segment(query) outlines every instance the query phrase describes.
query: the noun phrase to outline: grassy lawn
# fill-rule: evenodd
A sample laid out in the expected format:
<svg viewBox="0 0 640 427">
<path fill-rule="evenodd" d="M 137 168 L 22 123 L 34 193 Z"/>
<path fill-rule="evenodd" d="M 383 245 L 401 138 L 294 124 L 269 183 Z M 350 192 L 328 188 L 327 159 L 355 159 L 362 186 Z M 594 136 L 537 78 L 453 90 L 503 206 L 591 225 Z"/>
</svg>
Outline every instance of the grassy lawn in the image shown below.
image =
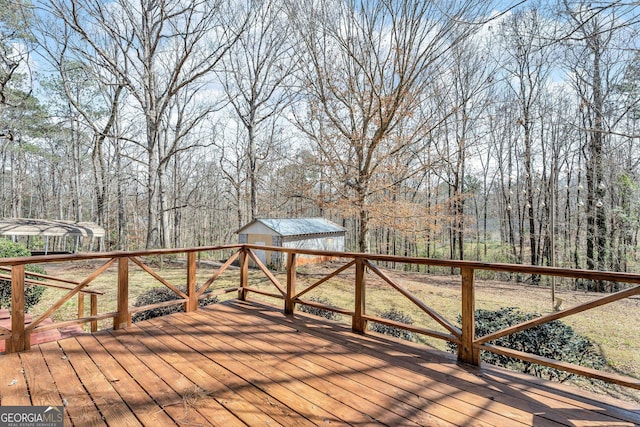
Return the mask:
<svg viewBox="0 0 640 427">
<path fill-rule="evenodd" d="M 578 333 L 588 337 L 597 345 L 608 362 L 611 370 L 640 378 L 640 305 L 640 299 L 635 297 L 562 319 Z M 522 284 L 478 279 L 476 283 L 476 309 L 496 309 L 502 307 L 515 307 L 523 311 L 544 314 L 552 312 L 550 288 Z M 457 323 L 457 317 L 460 312 L 460 276 L 431 275 L 387 270 L 388 275 L 452 323 Z M 366 312 L 375 316 L 393 308 L 411 316 L 415 325 L 444 332 L 447 331 L 373 273 L 367 272 Z M 353 310 L 353 269 L 349 269 L 304 295 L 303 299 L 321 297 L 330 301 L 333 306 Z M 99 314 L 116 310 L 117 268 L 115 264 L 91 283 L 90 288 L 106 293 L 99 299 Z M 297 292 L 301 291 L 341 266 L 338 262 L 311 266 L 299 266 L 297 273 Z M 129 304 L 133 305 L 138 295 L 150 288 L 163 285 L 145 271 L 130 263 Z M 48 274 L 81 281 L 101 264 L 73 264 L 47 266 Z M 174 263 L 154 270 L 171 283 L 178 286 L 186 283 L 186 267 Z M 625 389 L 582 381 L 581 386 L 627 399 L 640 400 L 640 394 Z M 555 295 L 563 299 L 565 308 L 598 298 L 600 294 L 559 290 Z M 210 289 L 220 289 L 238 286 L 240 270 L 232 267 L 219 278 Z M 64 295 L 63 291 L 47 289 L 41 302 L 30 311 L 35 314 L 42 313 Z M 249 279 L 250 286 L 278 293 L 276 289 L 260 270 L 250 270 Z M 56 320 L 76 319 L 77 298 L 73 297 L 51 316 Z M 202 285 L 217 269 L 217 265 L 203 264 L 197 270 L 197 282 Z M 445 342 L 434 338 L 418 337 L 420 342 L 445 350 Z M 283 306 L 283 301 L 252 293 L 250 298 Z M 275 275 L 282 285 L 286 285 L 286 276 L 282 273 Z M 236 297 L 236 292 L 218 297 L 222 300 Z M 112 327 L 112 321 L 102 321 L 100 328 Z M 341 321 L 350 324 L 350 319 L 343 315 Z M 85 303 L 88 312 L 88 297 Z"/>
</svg>

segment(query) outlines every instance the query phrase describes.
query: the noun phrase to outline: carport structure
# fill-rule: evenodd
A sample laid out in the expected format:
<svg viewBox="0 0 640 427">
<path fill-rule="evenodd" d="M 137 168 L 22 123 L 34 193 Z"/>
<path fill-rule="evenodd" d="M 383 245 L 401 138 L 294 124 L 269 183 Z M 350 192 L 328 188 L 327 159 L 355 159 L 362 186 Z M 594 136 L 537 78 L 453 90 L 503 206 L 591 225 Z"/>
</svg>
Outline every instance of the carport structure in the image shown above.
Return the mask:
<svg viewBox="0 0 640 427">
<path fill-rule="evenodd" d="M 91 251 L 97 243 L 98 251 L 104 250 L 104 245 L 105 229 L 97 224 L 92 222 L 78 222 L 58 220 L 33 219 L 17 218 L 2 218 L 0 221 L 0 236 L 5 236 L 16 242 L 19 237 L 28 236 L 38 236 L 44 239 L 44 246 L 43 250 L 32 250 L 32 254 L 42 254 L 47 255 L 58 251 L 69 252 L 78 252 L 79 248 L 85 245 Z M 51 245 L 51 238 L 57 239 L 57 245 Z M 68 246 L 70 237 L 72 240 L 72 245 Z M 72 246 L 73 250 L 69 250 Z"/>
</svg>

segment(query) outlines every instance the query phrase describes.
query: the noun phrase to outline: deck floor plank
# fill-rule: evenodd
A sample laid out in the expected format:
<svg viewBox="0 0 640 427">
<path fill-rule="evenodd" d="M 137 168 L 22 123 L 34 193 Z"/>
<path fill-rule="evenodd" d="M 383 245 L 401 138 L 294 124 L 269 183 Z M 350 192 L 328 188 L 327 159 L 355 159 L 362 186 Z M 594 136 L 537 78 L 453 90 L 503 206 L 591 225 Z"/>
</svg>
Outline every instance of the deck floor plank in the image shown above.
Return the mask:
<svg viewBox="0 0 640 427">
<path fill-rule="evenodd" d="M 325 392 L 319 391 L 281 370 L 275 369 L 265 361 L 270 357 L 267 353 L 259 352 L 245 352 L 228 344 L 226 340 L 222 340 L 220 336 L 216 336 L 215 339 L 204 338 L 211 347 L 222 355 L 215 359 L 227 368 L 236 372 L 252 384 L 260 388 L 273 397 L 275 401 L 288 401 L 300 405 L 300 401 L 292 398 L 296 395 L 310 400 L 307 405 L 303 404 L 301 410 L 305 407 L 311 412 L 302 412 L 304 418 L 313 418 L 316 424 L 326 424 L 351 422 L 359 425 L 376 424 L 370 416 L 341 402 L 330 396 Z M 322 413 L 317 417 L 314 413 L 320 408 Z M 282 392 L 290 389 L 283 396 Z"/>
<path fill-rule="evenodd" d="M 31 405 L 31 401 L 22 365 L 18 354 L 14 354 L 16 353 L 3 356 L 0 372 L 0 404 L 3 406 L 26 406 Z"/>
<path fill-rule="evenodd" d="M 456 363 L 454 356 L 377 334 L 359 335 L 352 333 L 348 327 L 301 313 L 291 316 L 262 303 L 233 300 L 188 313 L 180 313 L 135 324 L 125 329 L 97 333 L 33 346 L 28 353 L 0 355 L 0 405 L 65 405 L 66 425 L 75 426 L 246 426 L 374 425 L 405 426 L 523 426 L 627 426 L 640 425 L 640 406 L 593 394 L 577 389 L 489 366 L 473 367 Z"/>
<path fill-rule="evenodd" d="M 200 392 L 198 385 L 190 380 L 180 371 L 180 367 L 169 364 L 159 355 L 150 350 L 142 341 L 150 339 L 135 325 L 130 328 L 113 332 L 113 336 L 123 345 L 130 349 L 134 355 L 156 375 L 172 387 L 175 393 L 171 395 L 177 400 L 164 403 L 163 408 L 179 408 L 185 413 L 179 424 L 190 425 L 218 425 L 241 426 L 246 425 L 233 414 L 228 411 L 214 399 L 204 398 Z"/>
<path fill-rule="evenodd" d="M 150 321 L 144 324 L 141 329 L 150 336 L 156 338 L 158 343 L 156 347 L 149 345 L 149 341 L 145 340 L 149 349 L 156 353 L 160 347 L 169 350 L 160 354 L 166 361 L 174 366 L 179 366 L 181 371 L 190 379 L 200 387 L 202 391 L 209 395 L 229 411 L 240 416 L 245 423 L 255 425 L 280 425 L 282 424 L 260 408 L 269 408 L 268 396 L 256 396 L 250 383 L 245 383 L 237 387 L 231 387 L 222 378 L 218 378 L 219 372 L 214 371 L 213 366 L 206 367 L 203 362 L 208 360 L 205 356 L 186 344 L 187 335 L 183 335 L 165 323 L 167 327 Z M 181 357 L 180 354 L 190 353 L 188 359 Z"/>
<path fill-rule="evenodd" d="M 119 364 L 119 354 L 110 353 L 94 338 L 90 336 L 79 336 L 77 340 L 83 348 L 96 364 L 104 376 L 108 379 L 115 390 L 126 403 L 141 423 L 145 426 L 156 427 L 160 425 L 169 425 L 174 422 L 137 382 L 135 378 L 131 377 Z"/>
<path fill-rule="evenodd" d="M 170 324 L 160 324 L 161 329 L 165 332 L 169 332 L 173 340 L 178 339 L 201 356 L 196 358 L 190 357 L 190 362 L 210 375 L 223 382 L 230 390 L 258 407 L 269 408 L 272 417 L 278 422 L 284 425 L 311 426 L 317 424 L 305 418 L 274 397 L 244 379 L 242 368 L 231 371 L 217 363 L 218 352 L 203 341 L 192 336 L 193 331 L 172 330 L 173 325 L 179 322 L 173 317 Z M 147 332 L 154 333 L 153 328 Z M 171 345 L 170 341 L 167 345 Z"/>
<path fill-rule="evenodd" d="M 35 406 L 55 406 L 62 407 L 64 404 L 55 380 L 52 375 L 45 360 L 41 348 L 37 347 L 32 351 L 20 353 L 20 357 L 24 372 L 25 377 L 29 386 L 29 392 L 31 399 L 31 404 Z M 71 421 L 69 413 L 64 411 L 63 416 L 66 424 L 71 426 Z"/>
<path fill-rule="evenodd" d="M 338 363 L 345 364 L 352 363 L 353 372 L 360 372 L 368 367 L 377 365 L 375 372 L 376 376 L 383 375 L 385 379 L 395 386 L 409 393 L 417 393 L 420 397 L 433 404 L 445 404 L 454 410 L 463 412 L 468 422 L 470 417 L 478 417 L 493 425 L 502 425 L 505 421 L 510 419 L 509 424 L 522 424 L 529 425 L 534 422 L 531 413 L 498 402 L 493 396 L 485 396 L 486 388 L 479 388 L 476 393 L 469 392 L 465 388 L 468 384 L 457 384 L 456 379 L 452 374 L 460 370 L 454 362 L 448 361 L 455 368 L 447 368 L 446 360 L 440 359 L 435 365 L 438 370 L 444 370 L 443 376 L 438 380 L 434 380 L 427 376 L 416 376 L 413 370 L 395 366 L 395 364 L 404 364 L 402 358 L 394 357 L 389 360 L 382 359 L 379 351 L 374 355 L 367 354 L 365 347 L 357 344 L 351 353 L 352 357 L 347 354 L 343 357 L 344 351 L 339 350 L 344 344 L 341 336 L 334 336 L 337 331 L 331 331 L 328 338 L 323 337 L 324 345 L 321 354 L 328 359 L 333 357 Z M 558 425 L 554 422 L 547 422 L 543 419 L 536 419 L 536 425 Z M 407 363 L 408 367 L 415 366 L 416 359 L 412 358 Z M 358 337 L 358 343 L 364 339 L 374 339 L 370 337 Z M 296 327 L 300 330 L 306 329 L 297 322 Z M 317 329 L 312 329 L 310 335 L 317 333 Z M 227 310 L 231 308 L 225 306 L 220 310 Z M 476 418 L 475 422 L 479 424 L 483 422 Z M 305 337 L 302 343 L 310 341 Z M 429 411 L 433 410 L 433 406 L 429 405 Z M 506 417 L 496 416 L 503 413 Z M 257 321 L 253 320 L 254 326 Z"/>
<path fill-rule="evenodd" d="M 204 416 L 196 410 L 184 407 L 182 397 L 172 386 L 172 372 L 177 377 L 181 376 L 173 368 L 160 363 L 154 363 L 154 355 L 138 358 L 135 353 L 146 350 L 140 345 L 125 345 L 110 333 L 94 335 L 96 339 L 105 349 L 111 357 L 116 358 L 128 375 L 136 381 L 162 410 L 177 424 L 192 425 L 211 425 Z"/>
<path fill-rule="evenodd" d="M 65 414 L 68 418 L 70 425 L 79 425 L 92 427 L 104 426 L 106 425 L 90 396 L 89 396 L 73 368 L 57 342 L 39 344 L 39 349 L 43 354 L 45 361 L 58 390 L 65 408 Z"/>
<path fill-rule="evenodd" d="M 63 403 L 53 379 L 41 352 L 40 348 L 35 348 L 34 351 L 20 353 L 20 358 L 26 380 L 29 385 L 29 392 L 31 399 L 31 404 L 35 406 L 62 406 Z"/>
<path fill-rule="evenodd" d="M 484 396 L 490 399 L 490 403 L 503 403 L 517 411 L 522 410 L 531 415 L 530 424 L 541 425 L 633 425 L 640 424 L 640 412 L 627 410 L 609 405 L 607 397 L 583 393 L 577 389 L 532 378 L 532 381 L 521 380 L 525 375 L 491 367 L 483 368 L 460 366 L 454 363 L 452 354 L 449 358 L 452 363 L 446 363 L 446 354 L 426 351 L 419 346 L 407 342 L 389 347 L 386 336 L 382 341 L 374 335 L 359 336 L 355 339 L 344 338 L 344 327 L 326 322 L 293 321 L 274 310 L 265 309 L 258 304 L 244 304 L 238 300 L 219 308 L 226 313 L 235 313 L 244 321 L 236 319 L 237 324 L 256 324 L 256 318 L 262 317 L 269 323 L 274 322 L 312 332 L 337 345 L 345 345 L 360 351 L 358 361 L 383 360 L 388 362 L 380 369 L 396 377 L 416 381 L 428 387 L 434 384 L 449 394 L 466 400 L 470 395 L 461 391 L 471 392 L 474 396 Z M 519 378 L 509 384 L 508 380 L 494 382 L 485 380 L 490 373 L 496 373 L 499 378 Z M 558 403 L 554 398 L 557 394 L 562 403 Z M 510 417 L 515 413 L 502 412 Z M 415 376 L 416 370 L 421 374 Z"/>
<path fill-rule="evenodd" d="M 126 403 L 115 390 L 108 378 L 103 375 L 95 363 L 85 351 L 75 338 L 70 338 L 58 341 L 66 356 L 70 362 L 78 377 L 80 377 L 85 388 L 100 412 L 109 425 L 132 427 L 141 425 L 141 424 Z"/>
<path fill-rule="evenodd" d="M 265 358 L 261 358 L 261 363 L 265 363 L 265 369 L 280 369 L 297 378 L 302 378 L 305 383 L 317 390 L 331 390 L 330 396 L 358 409 L 370 413 L 391 412 L 381 406 L 379 401 L 375 406 L 354 396 L 358 394 L 358 390 L 351 383 L 347 384 L 341 384 L 335 381 L 332 381 L 328 378 L 334 374 L 330 372 L 326 372 L 324 376 L 307 370 L 307 373 L 301 371 L 297 366 L 288 364 L 273 358 L 266 362 Z M 247 339 L 252 336 L 241 331 L 234 331 L 225 342 L 231 344 L 230 339 L 238 350 L 245 353 L 253 353 L 274 354 L 274 350 L 263 342 L 257 344 Z M 405 425 L 420 425 L 418 420 L 406 417 L 402 422 Z M 173 318 L 171 323 L 180 329 L 180 325 L 175 324 L 179 321 L 189 320 L 192 316 L 182 317 Z M 294 359 L 299 360 L 295 350 L 287 353 L 286 359 Z M 185 330 L 192 329 L 198 325 L 190 323 L 183 323 Z M 216 327 L 215 340 L 223 340 L 225 335 L 221 335 Z M 388 422 L 397 425 L 398 419 L 395 417 Z M 325 384 L 318 381 L 325 381 L 324 378 L 328 379 Z M 199 329 L 204 332 L 211 333 L 205 329 Z M 380 420 L 384 423 L 384 418 Z"/>
<path fill-rule="evenodd" d="M 392 425 L 402 422 L 408 425 L 414 422 L 420 425 L 446 425 L 458 418 L 458 422 L 462 422 L 461 416 L 446 408 L 440 408 L 440 417 L 423 410 L 424 401 L 411 405 L 405 395 L 401 401 L 392 395 L 381 392 L 382 389 L 392 394 L 388 383 L 381 381 L 377 384 L 378 388 L 364 385 L 353 378 L 354 371 L 344 365 L 334 365 L 331 370 L 303 356 L 309 352 L 314 352 L 314 349 L 305 350 L 303 345 L 310 337 L 293 334 L 289 336 L 278 330 L 278 338 L 274 344 L 269 344 L 270 339 L 261 333 L 250 341 L 247 339 L 254 334 L 247 330 L 224 327 L 222 319 L 216 318 L 215 329 L 209 329 L 206 317 L 193 316 L 193 322 L 201 318 L 203 326 L 190 322 L 188 317 L 180 317 L 176 320 L 186 320 L 189 328 L 197 328 L 205 332 L 212 333 L 218 332 L 214 339 L 220 339 L 219 332 L 229 331 L 235 335 L 244 335 L 243 341 L 253 347 L 240 347 L 239 351 L 252 351 L 259 349 L 269 354 L 279 354 L 283 356 L 274 364 L 280 369 L 289 365 L 287 371 L 318 389 L 329 389 L 334 397 L 338 398 L 354 407 L 360 407 L 370 413 L 378 414 L 380 421 Z M 334 349 L 335 353 L 345 358 L 344 349 Z M 366 366 L 362 371 L 369 371 L 376 367 Z M 263 331 L 259 323 L 252 326 Z M 477 425 L 487 425 L 478 420 Z M 287 360 L 293 361 L 290 365 Z"/>
<path fill-rule="evenodd" d="M 473 395 L 447 385 L 448 393 L 442 392 L 442 383 L 435 383 L 430 387 L 425 387 L 425 383 L 417 384 L 406 379 L 411 376 L 410 372 L 388 373 L 383 369 L 388 365 L 377 359 L 371 358 L 367 361 L 363 361 L 362 354 L 346 351 L 344 346 L 333 344 L 306 332 L 303 338 L 293 339 L 304 331 L 292 332 L 290 327 L 282 325 L 278 332 L 284 336 L 276 343 L 285 353 L 300 350 L 300 360 L 307 362 L 302 368 L 321 368 L 316 374 L 321 376 L 325 374 L 329 379 L 334 377 L 329 374 L 344 372 L 349 381 L 354 381 L 364 386 L 370 396 L 379 400 L 384 399 L 381 394 L 391 399 L 395 409 L 404 408 L 414 417 L 419 418 L 421 413 L 430 416 L 425 407 L 434 413 L 437 408 L 448 415 L 447 420 L 457 416 L 452 411 L 460 412 L 458 422 L 473 420 L 476 425 L 503 425 L 507 423 L 514 425 L 530 425 L 532 416 L 524 411 L 515 412 L 512 408 L 490 400 L 482 396 Z M 226 322 L 226 318 L 215 312 L 200 311 L 206 315 L 215 316 L 216 329 Z M 231 328 L 243 328 L 242 325 L 227 324 Z M 257 328 L 257 339 L 261 339 L 260 332 L 261 328 Z M 473 405 L 463 404 L 471 401 Z M 260 324 L 254 323 L 254 328 Z M 506 412 L 509 416 L 502 415 Z"/>
</svg>

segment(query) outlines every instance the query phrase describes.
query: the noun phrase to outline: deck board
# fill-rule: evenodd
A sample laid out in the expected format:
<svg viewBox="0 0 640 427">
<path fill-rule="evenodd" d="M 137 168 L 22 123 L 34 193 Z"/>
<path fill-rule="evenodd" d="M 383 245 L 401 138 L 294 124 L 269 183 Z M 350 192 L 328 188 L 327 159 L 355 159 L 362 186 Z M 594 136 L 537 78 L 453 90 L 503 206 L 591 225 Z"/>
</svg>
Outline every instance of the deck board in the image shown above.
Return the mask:
<svg viewBox="0 0 640 427">
<path fill-rule="evenodd" d="M 47 402 L 48 405 L 61 405 L 65 406 L 65 416 L 70 422 L 74 419 L 79 426 L 80 424 L 92 427 L 98 427 L 106 425 L 90 396 L 86 392 L 79 377 L 76 374 L 66 356 L 56 342 L 51 342 L 38 346 L 45 360 L 47 367 L 56 386 L 60 397 L 60 401 Z"/>
<path fill-rule="evenodd" d="M 389 373 L 393 377 L 414 381 L 421 394 L 424 389 L 439 390 L 458 401 L 453 406 L 460 408 L 471 405 L 482 410 L 477 417 L 485 417 L 492 412 L 502 414 L 528 425 L 600 425 L 604 426 L 621 425 L 619 418 L 626 420 L 632 419 L 634 423 L 640 423 L 639 411 L 631 412 L 603 403 L 609 400 L 602 396 L 594 396 L 595 400 L 581 397 L 585 392 L 528 377 L 533 381 L 522 381 L 523 375 L 514 374 L 508 371 L 493 368 L 487 369 L 457 365 L 453 355 L 446 355 L 440 352 L 427 351 L 415 345 L 393 343 L 386 339 L 379 339 L 373 336 L 359 336 L 348 333 L 344 338 L 344 329 L 330 324 L 319 325 L 316 321 L 304 326 L 297 322 L 293 326 L 298 330 L 314 331 L 328 342 L 333 342 L 336 347 L 349 346 L 353 351 L 340 353 L 342 363 L 353 357 L 366 364 L 381 363 L 378 371 Z M 273 322 L 285 323 L 289 320 L 271 310 L 263 310 L 257 306 L 247 306 L 235 314 L 245 319 L 246 324 L 259 328 L 257 318 L 264 318 L 270 326 Z M 221 310 L 234 313 L 234 306 L 223 306 Z M 494 375 L 492 381 L 485 380 L 490 373 Z M 234 316 L 234 325 L 243 324 Z M 544 387 L 535 387 L 536 383 L 544 383 Z M 519 418 L 523 411 L 528 416 Z M 224 321 L 219 314 L 218 321 Z"/>
<path fill-rule="evenodd" d="M 223 378 L 216 378 L 216 372 L 203 365 L 205 357 L 184 343 L 186 336 L 181 336 L 175 329 L 169 328 L 162 330 L 150 323 L 146 323 L 141 330 L 155 340 L 143 339 L 149 350 L 158 354 L 168 363 L 179 369 L 187 378 L 193 382 L 198 389 L 204 392 L 218 403 L 221 412 L 230 411 L 247 424 L 256 425 L 280 425 L 277 421 L 261 409 L 263 402 L 266 403 L 268 396 L 263 399 L 256 400 L 249 384 L 236 390 L 227 386 Z M 243 392 L 243 388 L 249 392 Z"/>
<path fill-rule="evenodd" d="M 103 376 L 108 379 L 114 389 L 120 396 L 143 425 L 148 426 L 156 427 L 160 425 L 170 425 L 174 420 L 167 414 L 162 409 L 145 391 L 137 382 L 140 377 L 131 378 L 118 362 L 118 356 L 113 356 L 96 340 L 89 336 L 84 336 L 77 339 L 80 344 L 99 369 Z"/>
<path fill-rule="evenodd" d="M 35 346 L 28 352 L 0 356 L 0 405 L 65 405 L 66 424 L 80 426 L 250 425 L 289 426 L 321 425 L 464 426 L 571 425 L 631 426 L 640 424 L 640 406 L 590 394 L 583 391 L 495 368 L 459 365 L 451 355 L 374 334 L 362 336 L 352 333 L 347 327 L 301 314 L 291 317 L 263 304 L 235 301 L 212 306 L 193 313 L 180 313 L 139 323 L 125 329 L 67 338 L 59 341 Z"/>
<path fill-rule="evenodd" d="M 379 367 L 362 365 L 358 370 L 351 369 L 347 364 L 347 358 L 341 358 L 342 363 L 333 364 L 329 367 L 321 365 L 317 360 L 326 358 L 326 363 L 332 355 L 345 354 L 345 349 L 335 347 L 315 357 L 304 357 L 317 351 L 319 347 L 314 347 L 313 337 L 309 335 L 302 336 L 297 332 L 278 330 L 278 338 L 276 344 L 268 344 L 269 339 L 259 332 L 253 341 L 248 341 L 248 337 L 253 334 L 240 326 L 236 329 L 223 325 L 224 317 L 215 318 L 215 330 L 203 326 L 201 330 L 212 333 L 216 330 L 224 331 L 228 334 L 240 334 L 245 336 L 243 342 L 253 342 L 254 347 L 242 349 L 244 351 L 256 351 L 261 349 L 270 354 L 279 354 L 284 355 L 277 364 L 282 369 L 285 364 L 282 359 L 293 359 L 294 365 L 286 363 L 287 371 L 293 371 L 292 374 L 319 390 L 331 390 L 331 394 L 354 408 L 364 409 L 368 414 L 376 414 L 379 421 L 391 425 L 416 423 L 420 425 L 448 425 L 458 414 L 443 407 L 437 412 L 441 415 L 439 419 L 433 414 L 420 409 L 427 402 L 419 398 L 415 399 L 411 391 L 401 390 L 393 390 L 388 381 L 378 380 L 376 387 L 365 385 L 355 379 L 358 374 Z M 266 325 L 254 323 L 252 327 L 263 331 Z M 199 314 L 200 318 L 194 315 L 194 319 L 200 319 L 207 324 L 205 315 Z M 405 392 L 401 399 L 394 396 L 395 392 Z M 353 395 L 345 396 L 345 392 Z M 484 425 L 479 421 L 476 425 Z M 437 406 L 438 402 L 432 402 Z"/>
<path fill-rule="evenodd" d="M 84 350 L 77 339 L 66 339 L 58 341 L 66 356 L 77 375 L 81 380 L 84 387 L 90 396 L 103 417 L 110 425 L 135 426 L 141 426 L 140 422 L 127 404 L 114 388 L 112 384 L 113 378 L 110 376 L 104 376 L 95 362 Z"/>
<path fill-rule="evenodd" d="M 207 420 L 216 413 L 209 403 L 196 406 L 189 403 L 186 398 L 190 390 L 194 390 L 195 385 L 191 382 L 175 368 L 167 364 L 158 356 L 152 353 L 131 334 L 123 331 L 118 331 L 111 334 L 97 334 L 97 338 L 112 355 L 117 358 L 124 368 L 167 413 L 178 424 L 207 426 L 212 424 Z"/>
<path fill-rule="evenodd" d="M 418 383 L 408 380 L 413 374 L 407 370 L 386 370 L 387 363 L 380 363 L 380 360 L 362 353 L 357 353 L 357 358 L 345 357 L 341 355 L 352 353 L 339 344 L 327 345 L 327 341 L 308 333 L 292 345 L 294 336 L 287 336 L 287 332 L 282 330 L 282 337 L 277 344 L 284 354 L 302 350 L 298 360 L 305 362 L 300 366 L 328 379 L 337 384 L 336 377 L 346 382 L 359 384 L 364 398 L 373 398 L 379 402 L 386 400 L 387 406 L 392 408 L 401 415 L 425 425 L 436 422 L 432 414 L 438 412 L 445 420 L 464 422 L 472 417 L 475 425 L 527 425 L 530 421 L 523 411 L 524 422 L 519 422 L 515 413 L 508 417 L 499 412 L 510 408 L 505 405 L 500 405 L 481 397 L 470 399 L 474 405 L 461 405 L 460 399 L 442 392 L 443 386 L 451 391 L 452 387 L 439 382 L 432 384 Z M 488 403 L 493 403 L 496 408 L 492 411 L 486 411 L 479 417 L 477 409 Z M 216 328 L 225 321 L 225 316 L 216 316 Z M 269 351 L 275 351 L 278 347 L 273 346 Z M 428 405 L 430 413 L 424 409 Z M 294 335 L 301 333 L 297 329 Z M 373 370 L 375 375 L 368 374 Z M 206 314 L 213 316 L 214 312 Z M 230 325 L 239 328 L 243 326 Z M 264 342 L 258 337 L 259 342 Z"/>
<path fill-rule="evenodd" d="M 148 395 L 166 414 L 174 423 L 183 423 L 197 425 L 208 425 L 205 417 L 196 410 L 184 411 L 181 397 L 165 380 L 170 382 L 174 379 L 181 378 L 179 373 L 151 357 L 146 357 L 144 361 L 135 356 L 135 352 L 147 350 L 141 345 L 127 345 L 110 334 L 96 334 L 95 337 L 107 352 L 106 357 L 111 357 L 120 364 L 124 372 L 120 372 L 121 377 L 128 376 L 135 379 L 137 383 Z"/>
<path fill-rule="evenodd" d="M 12 357 L 2 358 L 0 373 L 0 405 L 5 406 L 15 406 L 30 405 L 31 403 L 23 368 L 19 356 L 13 353 Z"/>
<path fill-rule="evenodd" d="M 202 340 L 191 335 L 192 331 L 186 332 L 174 327 L 175 318 L 169 323 L 150 322 L 149 325 L 157 325 L 163 332 L 171 334 L 172 342 L 167 342 L 167 345 L 176 345 L 175 341 L 180 341 L 197 353 L 196 357 L 190 357 L 190 362 L 224 384 L 228 389 L 229 398 L 223 395 L 215 396 L 224 399 L 243 399 L 264 411 L 266 407 L 276 422 L 285 425 L 290 425 L 295 421 L 298 426 L 315 425 L 310 421 L 301 419 L 289 408 L 276 400 L 270 395 L 246 380 L 248 368 L 236 367 L 233 372 L 216 362 L 218 352 L 212 350 L 212 347 Z M 152 333 L 158 331 L 152 326 L 148 332 Z"/>
<path fill-rule="evenodd" d="M 218 355 L 214 359 L 227 369 L 232 370 L 240 375 L 250 384 L 262 390 L 274 398 L 271 403 L 267 402 L 271 407 L 276 402 L 289 402 L 297 407 L 294 413 L 297 419 L 293 425 L 310 418 L 317 424 L 344 423 L 346 419 L 358 424 L 364 425 L 373 423 L 372 417 L 333 398 L 327 390 L 320 391 L 300 380 L 286 371 L 273 366 L 270 362 L 274 359 L 270 354 L 261 350 L 248 350 L 242 347 L 242 342 L 236 343 L 234 337 L 219 333 L 212 336 L 211 332 L 205 331 L 201 336 Z M 234 344 L 228 343 L 230 339 Z"/>
<path fill-rule="evenodd" d="M 306 396 L 313 392 L 317 397 L 313 400 L 317 406 L 324 408 L 328 414 L 345 414 L 342 421 L 354 420 L 353 415 L 358 424 L 376 422 L 391 425 L 411 425 L 415 426 L 420 424 L 408 418 L 403 419 L 382 402 L 371 402 L 366 396 L 358 395 L 354 384 L 343 384 L 336 382 L 331 382 L 298 367 L 298 358 L 295 353 L 280 351 L 288 359 L 294 359 L 295 363 L 290 363 L 280 357 L 271 356 L 279 351 L 269 347 L 262 342 L 253 342 L 250 334 L 246 334 L 242 331 L 227 331 L 221 335 L 219 332 L 202 330 L 209 335 L 208 340 L 210 344 L 219 346 L 230 353 L 243 354 L 264 354 L 252 361 L 252 369 L 267 373 L 269 378 L 276 376 L 278 380 L 288 382 L 299 381 L 304 385 L 300 388 L 302 395 Z M 153 323 L 160 325 L 170 319 L 154 319 Z M 173 334 L 179 328 L 172 328 L 168 330 Z M 234 339 L 233 336 L 242 336 L 242 339 Z M 331 371 L 326 377 L 335 375 Z M 186 316 L 178 316 L 178 320 Z M 170 320 L 175 323 L 175 318 Z M 165 324 L 165 328 L 171 327 Z M 284 336 L 283 341 L 288 339 Z"/>
</svg>

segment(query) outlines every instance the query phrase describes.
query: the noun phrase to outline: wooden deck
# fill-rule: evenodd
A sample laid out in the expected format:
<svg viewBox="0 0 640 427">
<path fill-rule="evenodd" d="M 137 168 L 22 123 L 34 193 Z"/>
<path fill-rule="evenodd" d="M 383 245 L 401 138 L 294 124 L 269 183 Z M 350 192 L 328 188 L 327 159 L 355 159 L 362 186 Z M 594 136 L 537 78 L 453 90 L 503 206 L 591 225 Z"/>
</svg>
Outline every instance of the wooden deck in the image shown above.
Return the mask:
<svg viewBox="0 0 640 427">
<path fill-rule="evenodd" d="M 298 315 L 291 318 L 272 308 L 254 303 L 234 301 L 187 314 L 182 313 L 139 323 L 127 329 L 69 338 L 32 347 L 31 351 L 0 356 L 0 405 L 65 405 L 66 425 L 87 426 L 93 425 L 150 426 L 249 425 L 271 426 L 340 425 L 440 426 L 445 425 L 484 426 L 552 425 L 587 426 L 640 425 L 640 407 L 606 398 L 590 396 L 581 391 L 489 367 L 478 368 L 456 364 L 452 356 L 373 335 L 360 336 L 341 326 Z"/>
</svg>

